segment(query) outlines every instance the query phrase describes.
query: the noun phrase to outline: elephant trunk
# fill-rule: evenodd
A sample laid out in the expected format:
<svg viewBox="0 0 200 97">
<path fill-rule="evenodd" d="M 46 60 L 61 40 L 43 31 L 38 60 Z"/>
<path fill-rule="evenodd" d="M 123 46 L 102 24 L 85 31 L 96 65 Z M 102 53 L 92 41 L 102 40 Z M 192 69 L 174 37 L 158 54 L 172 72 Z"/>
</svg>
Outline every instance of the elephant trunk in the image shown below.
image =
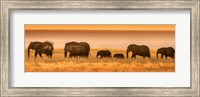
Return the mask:
<svg viewBox="0 0 200 97">
<path fill-rule="evenodd" d="M 98 60 L 98 56 L 99 56 L 97 53 L 96 57 Z"/>
<path fill-rule="evenodd" d="M 64 52 L 64 56 L 66 59 L 67 55 L 67 52 Z"/>
<path fill-rule="evenodd" d="M 67 56 L 66 45 L 65 43 L 64 52 L 64 56 L 66 59 Z"/>
<path fill-rule="evenodd" d="M 53 52 L 51 49 L 50 56 L 52 59 Z"/>
<path fill-rule="evenodd" d="M 52 58 L 54 48 L 53 45 L 50 53 L 50 57 Z"/>
<path fill-rule="evenodd" d="M 127 50 L 126 54 L 127 52 L 127 58 L 128 60 L 128 55 L 129 51 Z"/>
<path fill-rule="evenodd" d="M 32 49 L 32 46 L 30 44 L 28 47 L 28 59 L 30 56 L 30 49 Z"/>
<path fill-rule="evenodd" d="M 68 56 L 69 55 L 70 55 L 70 53 L 68 50 L 65 50 L 64 53 L 64 57 L 67 58 Z M 68 54 L 68 53 L 69 53 L 69 54 Z"/>
<path fill-rule="evenodd" d="M 159 55 L 158 51 L 156 55 L 156 56 L 158 60 L 158 53 Z"/>
<path fill-rule="evenodd" d="M 28 47 L 28 59 L 30 55 L 30 49 Z"/>
</svg>

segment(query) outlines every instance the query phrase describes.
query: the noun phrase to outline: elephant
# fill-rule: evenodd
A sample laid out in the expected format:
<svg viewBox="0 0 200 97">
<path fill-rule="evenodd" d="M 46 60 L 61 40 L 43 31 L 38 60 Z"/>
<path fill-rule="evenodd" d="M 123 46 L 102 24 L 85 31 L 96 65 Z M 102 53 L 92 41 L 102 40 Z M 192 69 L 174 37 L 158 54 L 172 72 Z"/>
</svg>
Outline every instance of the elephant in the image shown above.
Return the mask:
<svg viewBox="0 0 200 97">
<path fill-rule="evenodd" d="M 124 59 L 124 55 L 120 53 L 118 54 L 114 54 L 113 58 L 120 59 Z"/>
<path fill-rule="evenodd" d="M 79 57 L 77 56 L 82 57 L 87 57 L 85 54 L 86 48 L 84 46 L 80 45 L 69 45 L 71 46 L 67 46 L 65 49 L 66 52 L 70 52 L 69 57 Z"/>
<path fill-rule="evenodd" d="M 127 52 L 126 50 L 127 56 L 127 60 L 128 58 L 128 53 L 131 52 L 132 52 L 132 54 L 131 58 L 132 58 L 136 59 L 136 55 L 142 56 L 143 58 L 148 57 L 150 60 L 151 54 L 150 56 L 150 51 L 148 46 L 142 45 L 130 44 L 127 48 Z"/>
<path fill-rule="evenodd" d="M 31 42 L 28 47 L 28 57 L 30 57 L 30 49 L 35 50 L 35 59 L 37 56 L 38 53 L 42 59 L 42 54 L 46 54 L 47 56 L 51 58 L 53 53 L 52 53 L 54 48 L 53 47 L 52 43 L 48 42 L 41 42 L 35 41 L 37 42 Z"/>
<path fill-rule="evenodd" d="M 69 52 L 69 57 L 83 57 L 88 58 L 89 56 L 90 49 L 90 45 L 88 43 L 84 42 L 79 42 L 71 41 L 73 42 L 69 42 L 65 44 L 64 51 L 64 57 L 67 57 L 67 53 Z"/>
<path fill-rule="evenodd" d="M 168 56 L 172 58 L 173 60 L 175 56 L 175 52 L 174 48 L 170 47 L 163 47 L 158 49 L 156 55 L 158 60 L 158 54 L 161 54 L 161 58 L 162 60 L 164 55 L 165 56 L 166 60 Z"/>
<path fill-rule="evenodd" d="M 111 58 L 111 52 L 108 50 L 101 50 L 99 51 L 98 51 L 96 56 L 98 59 L 99 55 L 101 60 L 101 58 Z"/>
</svg>

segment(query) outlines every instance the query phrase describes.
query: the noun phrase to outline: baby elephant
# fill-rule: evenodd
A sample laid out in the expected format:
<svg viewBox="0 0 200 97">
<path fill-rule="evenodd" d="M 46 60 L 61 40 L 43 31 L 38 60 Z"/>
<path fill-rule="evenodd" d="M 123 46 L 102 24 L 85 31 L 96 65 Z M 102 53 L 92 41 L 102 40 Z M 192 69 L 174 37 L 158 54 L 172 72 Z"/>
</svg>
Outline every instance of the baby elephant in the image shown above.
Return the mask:
<svg viewBox="0 0 200 97">
<path fill-rule="evenodd" d="M 111 58 L 111 52 L 108 50 L 101 50 L 99 51 L 98 51 L 96 56 L 98 59 L 99 55 L 101 60 L 101 58 Z"/>
<path fill-rule="evenodd" d="M 121 54 L 114 54 L 113 58 L 120 59 L 124 59 L 124 55 L 120 53 Z"/>
</svg>

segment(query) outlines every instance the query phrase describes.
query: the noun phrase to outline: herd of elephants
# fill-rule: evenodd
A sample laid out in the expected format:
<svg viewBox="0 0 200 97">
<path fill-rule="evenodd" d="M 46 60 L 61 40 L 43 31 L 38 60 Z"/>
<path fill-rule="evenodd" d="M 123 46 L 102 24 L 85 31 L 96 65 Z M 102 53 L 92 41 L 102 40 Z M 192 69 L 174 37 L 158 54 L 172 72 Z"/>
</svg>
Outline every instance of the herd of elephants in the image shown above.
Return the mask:
<svg viewBox="0 0 200 97">
<path fill-rule="evenodd" d="M 69 55 L 68 57 L 82 57 L 89 58 L 87 57 L 91 56 L 90 51 L 90 45 L 86 42 L 77 42 L 73 41 L 71 42 L 65 43 L 64 50 L 64 57 L 67 57 L 67 52 Z M 46 54 L 47 56 L 51 58 L 53 54 L 53 44 L 49 42 L 41 42 L 35 41 L 37 42 L 31 42 L 28 47 L 28 58 L 30 55 L 30 49 L 35 50 L 35 58 L 36 58 L 38 54 L 39 54 L 42 59 L 42 54 Z M 126 56 L 128 60 L 128 53 L 131 52 L 132 52 L 132 54 L 131 58 L 132 58 L 136 59 L 136 55 L 141 56 L 144 58 L 147 57 L 150 59 L 151 57 L 150 50 L 148 46 L 143 45 L 129 44 L 126 51 Z M 174 48 L 170 47 L 161 47 L 163 48 L 158 48 L 157 51 L 156 55 L 158 59 L 158 54 L 161 54 L 161 58 L 162 60 L 165 55 L 165 58 L 170 57 L 171 57 L 173 60 L 175 56 L 175 52 Z M 112 54 L 111 51 L 107 50 L 98 50 L 96 56 L 98 58 L 112 58 Z M 113 57 L 114 58 L 120 59 L 124 59 L 125 58 L 123 54 L 121 53 L 115 53 Z"/>
</svg>

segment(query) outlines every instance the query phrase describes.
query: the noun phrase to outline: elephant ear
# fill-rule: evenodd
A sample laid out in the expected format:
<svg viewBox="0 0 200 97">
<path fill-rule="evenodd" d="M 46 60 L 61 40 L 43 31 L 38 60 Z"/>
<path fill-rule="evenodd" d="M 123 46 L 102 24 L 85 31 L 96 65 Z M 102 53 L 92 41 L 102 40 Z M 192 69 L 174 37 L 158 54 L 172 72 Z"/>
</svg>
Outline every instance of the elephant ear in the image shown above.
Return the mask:
<svg viewBox="0 0 200 97">
<path fill-rule="evenodd" d="M 75 47 L 76 46 L 72 45 L 68 48 L 73 51 L 74 51 Z"/>
<path fill-rule="evenodd" d="M 34 42 L 30 42 L 28 49 L 29 48 L 30 49 L 34 46 Z"/>
<path fill-rule="evenodd" d="M 30 45 L 33 45 L 34 43 L 35 42 L 30 42 L 29 46 Z"/>
<path fill-rule="evenodd" d="M 165 48 L 161 50 L 164 52 L 162 53 L 166 54 L 166 48 Z"/>
<path fill-rule="evenodd" d="M 138 46 L 134 44 L 133 46 L 132 44 L 132 50 L 138 50 Z"/>
<path fill-rule="evenodd" d="M 130 46 L 130 49 L 133 49 L 134 45 L 132 43 Z"/>
</svg>

